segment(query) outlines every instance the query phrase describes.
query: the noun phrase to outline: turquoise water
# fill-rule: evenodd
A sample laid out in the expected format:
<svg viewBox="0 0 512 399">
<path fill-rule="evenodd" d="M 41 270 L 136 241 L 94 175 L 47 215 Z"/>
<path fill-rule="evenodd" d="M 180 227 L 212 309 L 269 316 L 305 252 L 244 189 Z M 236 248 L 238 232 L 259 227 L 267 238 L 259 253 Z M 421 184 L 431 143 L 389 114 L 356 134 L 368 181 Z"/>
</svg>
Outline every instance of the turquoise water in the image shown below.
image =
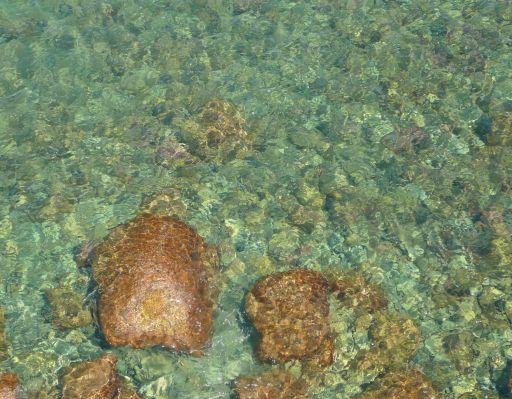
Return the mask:
<svg viewBox="0 0 512 399">
<path fill-rule="evenodd" d="M 118 369 L 146 398 L 229 398 L 231 383 L 237 376 L 269 369 L 256 360 L 241 308 L 245 294 L 260 276 L 298 266 L 321 270 L 358 270 L 384 290 L 391 310 L 415 321 L 421 332 L 421 345 L 408 363 L 422 370 L 445 398 L 504 398 L 512 355 L 512 4 L 508 1 L 270 1 L 263 0 L 131 1 L 0 1 L 0 302 L 5 315 L 6 348 L 0 368 L 17 373 L 30 397 L 57 397 L 60 370 L 72 362 L 94 358 L 109 349 L 119 358 Z M 212 347 L 203 359 L 191 358 L 159 349 L 108 348 L 93 324 L 76 328 L 56 328 L 48 293 L 62 286 L 89 307 L 90 270 L 76 266 L 75 255 L 84 242 L 97 243 L 113 228 L 147 209 L 170 209 L 194 227 L 209 242 L 219 247 L 225 282 L 220 296 Z M 323 371 L 323 381 L 310 389 L 312 398 L 354 398 L 376 375 L 353 368 L 353 360 L 372 343 L 357 311 L 332 302 L 331 316 L 337 333 L 335 364 Z M 200 139 L 202 107 L 216 97 L 232 103 L 245 134 L 228 149 L 213 150 Z"/>
</svg>

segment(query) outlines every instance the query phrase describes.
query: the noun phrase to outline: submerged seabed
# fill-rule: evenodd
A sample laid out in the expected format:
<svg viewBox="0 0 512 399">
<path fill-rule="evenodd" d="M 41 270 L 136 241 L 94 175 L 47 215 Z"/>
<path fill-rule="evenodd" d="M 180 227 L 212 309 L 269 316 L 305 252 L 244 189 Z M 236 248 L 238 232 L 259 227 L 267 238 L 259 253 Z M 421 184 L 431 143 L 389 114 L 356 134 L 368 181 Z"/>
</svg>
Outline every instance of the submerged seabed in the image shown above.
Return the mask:
<svg viewBox="0 0 512 399">
<path fill-rule="evenodd" d="M 419 367 L 448 398 L 504 398 L 508 363 L 512 361 L 512 199 L 511 123 L 512 119 L 512 4 L 508 1 L 267 1 L 263 0 L 131 1 L 0 1 L 0 249 L 1 305 L 5 313 L 8 354 L 0 367 L 18 373 L 26 389 L 51 398 L 59 370 L 71 362 L 97 357 L 107 347 L 93 326 L 64 330 L 53 328 L 47 290 L 65 286 L 85 296 L 88 291 L 89 271 L 77 268 L 73 255 L 83 242 L 100 241 L 110 229 L 132 218 L 151 197 L 164 193 L 206 240 L 220 247 L 226 283 L 220 299 L 213 345 L 205 358 L 191 358 L 160 350 L 115 349 L 121 374 L 130 378 L 147 398 L 228 398 L 230 381 L 239 375 L 265 369 L 254 357 L 248 331 L 239 312 L 245 293 L 261 275 L 302 265 L 316 270 L 358 268 L 384 288 L 392 309 L 418 322 L 424 342 L 410 363 Z M 180 142 L 183 126 L 213 97 L 228 100 L 240 110 L 252 141 L 249 152 L 223 158 L 191 156 Z M 348 367 L 352 358 L 370 345 L 366 330 L 358 331 L 353 310 L 335 307 L 332 312 L 338 334 L 336 363 L 325 371 L 324 384 L 314 390 L 313 398 L 349 398 L 361 391 L 359 385 L 374 379 Z"/>
</svg>

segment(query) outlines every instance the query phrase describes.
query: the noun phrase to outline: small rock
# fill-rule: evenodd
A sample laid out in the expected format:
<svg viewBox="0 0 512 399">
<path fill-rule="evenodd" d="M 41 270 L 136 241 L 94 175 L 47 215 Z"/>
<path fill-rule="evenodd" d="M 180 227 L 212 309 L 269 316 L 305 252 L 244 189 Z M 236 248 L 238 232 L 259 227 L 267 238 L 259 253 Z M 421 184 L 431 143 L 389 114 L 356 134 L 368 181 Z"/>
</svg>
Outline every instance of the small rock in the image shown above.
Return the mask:
<svg viewBox="0 0 512 399">
<path fill-rule="evenodd" d="M 59 329 L 71 329 L 86 326 L 92 323 L 92 319 L 90 309 L 84 307 L 84 297 L 71 289 L 66 287 L 59 287 L 47 291 L 46 294 L 52 310 L 52 322 L 53 326 Z"/>
<path fill-rule="evenodd" d="M 93 361 L 82 362 L 72 366 L 66 371 L 61 380 L 62 386 L 62 399 L 112 399 L 118 394 L 120 386 L 120 381 L 115 369 L 116 359 L 112 354 L 107 354 Z"/>
<path fill-rule="evenodd" d="M 429 380 L 419 371 L 415 369 L 404 371 L 394 371 L 386 374 L 372 383 L 369 388 L 358 397 L 358 399 L 435 399 L 440 397 Z"/>
<path fill-rule="evenodd" d="M 328 282 L 319 272 L 303 269 L 295 269 L 290 271 L 272 274 L 259 280 L 247 296 L 245 308 L 251 320 L 261 336 L 258 345 L 258 355 L 262 361 L 283 363 L 292 360 L 304 361 L 312 365 L 324 367 L 329 365 L 333 362 L 334 338 L 329 322 Z"/>
<path fill-rule="evenodd" d="M 0 373 L 0 399 L 17 399 L 21 397 L 21 388 L 19 387 L 19 383 L 18 379 L 16 375 L 12 373 Z"/>
<path fill-rule="evenodd" d="M 337 298 L 342 304 L 351 308 L 358 309 L 371 313 L 384 308 L 387 307 L 388 301 L 382 289 L 378 285 L 368 282 L 361 274 L 347 272 L 342 276 L 336 279 L 331 285 L 331 289 Z"/>
<path fill-rule="evenodd" d="M 245 121 L 235 106 L 226 100 L 218 99 L 214 99 L 206 103 L 199 113 L 190 119 L 182 122 L 181 125 L 183 139 L 189 147 L 193 154 L 202 158 L 222 160 L 227 159 L 239 154 L 243 154 L 250 146 L 249 137 L 245 129 Z"/>
<path fill-rule="evenodd" d="M 137 348 L 159 345 L 201 357 L 212 333 L 215 290 L 214 280 L 218 258 L 216 250 L 205 244 L 200 236 L 186 224 L 172 217 L 147 214 L 143 214 L 125 225 L 115 229 L 97 249 L 93 267 L 93 276 L 99 287 L 100 296 L 98 309 L 100 325 L 107 341 L 113 345 L 126 345 Z"/>
<path fill-rule="evenodd" d="M 308 399 L 306 394 L 307 388 L 305 381 L 296 378 L 292 375 L 282 370 L 273 370 L 269 372 L 254 376 L 243 376 L 238 378 L 235 383 L 235 394 L 237 399 Z"/>
</svg>

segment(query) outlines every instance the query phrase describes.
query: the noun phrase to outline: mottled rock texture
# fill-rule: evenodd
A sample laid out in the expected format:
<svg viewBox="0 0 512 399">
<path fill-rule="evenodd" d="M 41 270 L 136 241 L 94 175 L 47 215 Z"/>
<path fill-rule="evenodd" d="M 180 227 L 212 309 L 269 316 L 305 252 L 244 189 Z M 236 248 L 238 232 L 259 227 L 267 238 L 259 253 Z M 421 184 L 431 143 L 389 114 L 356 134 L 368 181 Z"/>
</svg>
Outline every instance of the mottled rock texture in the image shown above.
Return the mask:
<svg viewBox="0 0 512 399">
<path fill-rule="evenodd" d="M 62 399 L 110 399 L 115 398 L 119 391 L 120 381 L 115 369 L 116 360 L 113 355 L 107 354 L 100 358 L 92 361 L 83 362 L 70 366 L 63 376 L 61 381 L 62 387 Z"/>
<path fill-rule="evenodd" d="M 283 370 L 273 370 L 272 371 L 253 376 L 243 376 L 238 378 L 235 383 L 235 398 L 240 399 L 307 399 L 307 385 L 304 380 L 298 379 Z"/>
<path fill-rule="evenodd" d="M 214 305 L 214 275 L 218 259 L 216 251 L 207 245 L 193 229 L 181 221 L 167 216 L 144 214 L 118 228 L 97 248 L 93 268 L 93 275 L 100 292 L 98 311 L 100 325 L 107 341 L 113 345 L 126 345 L 136 348 L 158 345 L 200 356 L 208 343 L 212 332 Z"/>
<path fill-rule="evenodd" d="M 358 399 L 435 399 L 440 397 L 430 382 L 420 371 L 414 369 L 404 371 L 395 371 L 387 373 L 383 377 L 378 379 L 366 390 L 362 394 L 358 396 Z"/>
<path fill-rule="evenodd" d="M 0 399 L 19 399 L 21 396 L 21 391 L 19 385 L 18 379 L 16 375 L 12 373 L 0 373 Z"/>
<path fill-rule="evenodd" d="M 259 280 L 247 296 L 246 305 L 246 311 L 258 332 L 260 336 L 258 347 L 258 355 L 262 361 L 283 363 L 292 360 L 304 361 L 312 365 L 323 367 L 330 365 L 333 361 L 334 339 L 329 323 L 328 282 L 319 272 L 303 269 L 295 269 L 290 271 L 272 274 Z"/>
</svg>

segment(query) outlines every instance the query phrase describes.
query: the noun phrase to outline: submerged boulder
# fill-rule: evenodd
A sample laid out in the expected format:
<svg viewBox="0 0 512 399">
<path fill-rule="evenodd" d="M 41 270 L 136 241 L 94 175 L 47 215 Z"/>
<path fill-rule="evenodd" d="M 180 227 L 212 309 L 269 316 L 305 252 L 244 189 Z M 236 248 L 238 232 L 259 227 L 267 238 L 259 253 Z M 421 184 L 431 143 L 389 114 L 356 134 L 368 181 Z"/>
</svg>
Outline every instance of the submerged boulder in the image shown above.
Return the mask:
<svg viewBox="0 0 512 399">
<path fill-rule="evenodd" d="M 108 354 L 98 359 L 91 361 L 82 362 L 72 366 L 66 371 L 62 378 L 62 399 L 112 399 L 119 393 L 120 381 L 115 369 L 116 359 L 112 354 Z"/>
<path fill-rule="evenodd" d="M 303 269 L 296 269 L 288 271 L 269 275 L 259 280 L 247 296 L 246 305 L 246 311 L 260 335 L 260 340 L 258 344 L 258 355 L 262 361 L 283 363 L 292 360 L 304 361 L 311 365 L 324 367 L 329 365 L 333 362 L 334 336 L 329 325 L 328 282 L 319 272 Z"/>
<path fill-rule="evenodd" d="M 18 379 L 16 375 L 12 373 L 0 373 L 0 399 L 17 399 L 21 397 L 21 392 Z"/>
<path fill-rule="evenodd" d="M 116 359 L 113 355 L 109 353 L 95 360 L 82 362 L 73 365 L 68 368 L 63 375 L 61 380 L 62 390 L 62 399 L 140 399 L 140 396 L 133 390 L 126 386 L 117 374 L 115 367 L 116 363 Z"/>
<path fill-rule="evenodd" d="M 97 249 L 93 267 L 93 275 L 100 292 L 98 311 L 99 321 L 106 340 L 113 345 L 126 345 L 136 348 L 158 345 L 200 356 L 209 341 L 213 326 L 215 266 L 218 260 L 216 251 L 204 243 L 203 239 L 188 225 L 172 217 L 148 214 L 143 214 L 125 225 L 115 229 Z"/>
<path fill-rule="evenodd" d="M 307 399 L 307 385 L 305 381 L 294 376 L 282 370 L 277 369 L 257 375 L 251 376 L 244 376 L 240 377 L 236 380 L 234 388 L 236 399 Z"/>
</svg>

